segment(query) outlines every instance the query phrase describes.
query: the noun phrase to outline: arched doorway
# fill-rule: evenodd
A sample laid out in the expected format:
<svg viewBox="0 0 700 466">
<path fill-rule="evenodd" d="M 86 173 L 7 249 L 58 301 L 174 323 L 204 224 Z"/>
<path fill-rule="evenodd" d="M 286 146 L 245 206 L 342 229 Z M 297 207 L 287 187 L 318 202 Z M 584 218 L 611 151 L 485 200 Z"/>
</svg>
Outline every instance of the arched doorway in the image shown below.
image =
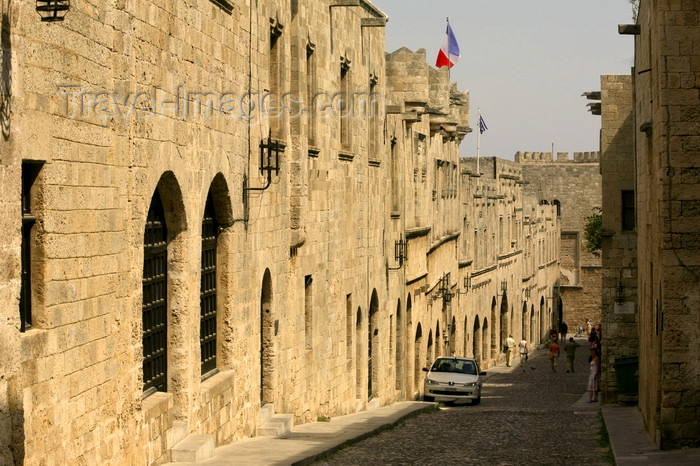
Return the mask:
<svg viewBox="0 0 700 466">
<path fill-rule="evenodd" d="M 448 355 L 452 356 L 455 355 L 456 347 L 456 320 L 453 316 L 451 324 L 449 327 L 449 348 Z"/>
<path fill-rule="evenodd" d="M 540 302 L 540 306 L 538 316 L 539 324 L 540 322 L 539 329 L 539 335 L 537 336 L 538 342 L 542 339 L 544 335 L 548 335 L 548 328 L 546 328 L 548 321 L 546 317 L 546 313 L 545 302 L 544 298 L 541 298 Z"/>
<path fill-rule="evenodd" d="M 532 306 L 531 304 L 530 316 L 529 323 L 530 321 L 529 330 L 529 339 L 530 343 L 538 343 L 534 341 L 536 340 L 535 339 L 536 321 L 534 303 Z"/>
<path fill-rule="evenodd" d="M 529 320 L 527 312 L 527 303 L 523 302 L 522 312 L 521 333 L 521 339 L 525 339 L 527 340 L 529 338 L 528 333 L 528 322 Z"/>
<path fill-rule="evenodd" d="M 263 276 L 260 303 L 260 365 L 260 401 L 261 405 L 274 402 L 274 383 L 273 381 L 275 373 L 274 335 L 274 324 L 271 310 L 272 294 L 272 284 L 270 270 L 266 269 Z"/>
<path fill-rule="evenodd" d="M 368 400 L 371 400 L 376 395 L 377 383 L 377 374 L 380 362 L 378 357 L 377 363 L 373 364 L 373 356 L 376 357 L 379 355 L 379 324 L 378 299 L 376 290 L 373 290 L 369 310 L 368 332 L 367 345 L 367 378 L 368 376 L 367 388 Z"/>
<path fill-rule="evenodd" d="M 405 354 L 404 358 L 406 366 L 405 371 L 405 377 L 402 384 L 406 392 L 406 397 L 409 397 L 413 389 L 413 377 L 411 376 L 413 368 L 412 367 L 416 355 L 411 353 L 416 351 L 415 344 L 412 348 L 409 344 L 413 336 L 412 329 L 412 297 L 409 292 L 406 302 L 406 309 L 404 322 L 405 328 L 403 332 L 405 336 Z"/>
<path fill-rule="evenodd" d="M 397 303 L 396 314 L 395 333 L 396 337 L 395 352 L 395 369 L 396 373 L 395 386 L 396 390 L 403 392 L 403 386 L 402 382 L 403 378 L 404 362 L 403 316 L 401 309 L 401 302 L 399 299 Z"/>
<path fill-rule="evenodd" d="M 415 337 L 414 342 L 414 366 L 413 389 L 414 393 L 419 394 L 420 390 L 420 381 L 422 369 L 421 357 L 422 335 L 422 328 L 420 323 L 417 324 Z"/>
<path fill-rule="evenodd" d="M 463 354 L 464 358 L 469 356 L 468 349 L 469 334 L 468 329 L 468 319 L 465 317 L 463 325 Z"/>
<path fill-rule="evenodd" d="M 489 328 L 488 319 L 484 319 L 482 330 L 482 335 L 483 333 L 482 339 L 483 343 L 482 354 L 484 355 L 483 359 L 485 365 L 488 360 L 487 358 L 490 353 L 489 348 L 490 350 L 489 339 L 490 341 L 489 334 L 490 330 Z"/>
<path fill-rule="evenodd" d="M 499 325 L 500 329 L 499 336 L 500 334 L 500 339 L 498 347 L 499 349 L 502 347 L 510 333 L 509 319 L 508 314 L 508 300 L 506 294 L 504 293 L 502 298 L 500 310 L 500 318 Z"/>
<path fill-rule="evenodd" d="M 436 345 L 435 352 L 435 357 L 439 356 L 443 354 L 441 333 L 440 332 L 440 325 L 439 320 L 436 324 L 435 337 L 435 347 Z M 429 362 L 433 362 L 433 358 L 429 358 Z"/>
<path fill-rule="evenodd" d="M 429 333 L 428 337 L 426 353 L 426 361 L 421 364 L 421 367 L 426 367 L 426 366 L 434 361 L 434 353 L 433 340 L 432 329 Z"/>
<path fill-rule="evenodd" d="M 474 358 L 481 364 L 482 362 L 482 333 L 481 331 L 479 317 L 477 316 L 474 321 L 472 343 L 472 353 Z"/>
<path fill-rule="evenodd" d="M 497 332 L 495 326 L 498 321 L 497 316 L 497 302 L 495 297 L 492 298 L 490 320 L 491 318 L 491 323 L 494 327 L 494 331 L 491 331 L 490 346 L 490 351 L 491 352 L 487 351 L 483 354 L 489 355 L 492 360 L 497 360 L 499 351 L 500 349 L 500 345 L 498 339 L 501 332 Z M 487 329 L 485 319 L 484 332 Z M 490 340 L 485 340 L 486 343 Z"/>
<path fill-rule="evenodd" d="M 355 338 L 356 345 L 355 352 L 356 383 L 356 399 L 362 399 L 362 368 L 363 366 L 360 362 L 362 358 L 363 342 L 367 340 L 363 337 L 364 333 L 362 330 L 362 312 L 359 306 L 356 313 Z"/>
</svg>

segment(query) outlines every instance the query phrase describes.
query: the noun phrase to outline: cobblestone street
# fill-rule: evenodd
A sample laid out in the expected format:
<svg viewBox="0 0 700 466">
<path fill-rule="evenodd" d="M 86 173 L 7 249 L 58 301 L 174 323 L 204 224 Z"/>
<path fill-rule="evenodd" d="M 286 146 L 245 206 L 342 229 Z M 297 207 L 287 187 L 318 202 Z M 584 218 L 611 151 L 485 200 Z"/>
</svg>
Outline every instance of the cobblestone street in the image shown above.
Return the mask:
<svg viewBox="0 0 700 466">
<path fill-rule="evenodd" d="M 606 440 L 603 440 L 604 430 L 599 403 L 587 403 L 588 354 L 585 340 L 579 338 L 574 373 L 566 373 L 566 359 L 564 351 L 558 362 L 557 372 L 553 372 L 544 349 L 534 353 L 524 368 L 518 366 L 520 361 L 516 359 L 513 367 L 500 366 L 488 369 L 480 405 L 441 405 L 439 411 L 420 414 L 391 429 L 352 445 L 315 464 L 344 465 L 377 464 L 446 464 L 513 465 L 533 464 L 544 465 L 608 465 L 614 463 Z"/>
</svg>

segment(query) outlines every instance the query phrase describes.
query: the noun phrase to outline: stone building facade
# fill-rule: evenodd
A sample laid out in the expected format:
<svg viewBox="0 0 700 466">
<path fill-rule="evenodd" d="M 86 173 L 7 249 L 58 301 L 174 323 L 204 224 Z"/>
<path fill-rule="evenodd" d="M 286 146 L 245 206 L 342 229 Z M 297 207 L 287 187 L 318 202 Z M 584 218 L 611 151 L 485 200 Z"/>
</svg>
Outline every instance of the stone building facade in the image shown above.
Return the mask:
<svg viewBox="0 0 700 466">
<path fill-rule="evenodd" d="M 600 154 L 596 152 L 575 152 L 572 160 L 566 152 L 558 152 L 555 160 L 551 152 L 517 152 L 514 159 L 522 164 L 523 176 L 527 182 L 524 186 L 525 193 L 535 198 L 542 204 L 550 204 L 554 206 L 561 221 L 560 256 L 560 275 L 558 281 L 557 322 L 566 322 L 572 334 L 589 319 L 594 325 L 600 322 L 601 314 L 601 258 L 586 249 L 585 227 L 587 220 L 602 204 L 602 181 L 600 171 Z"/>
<path fill-rule="evenodd" d="M 700 36 L 700 3 L 685 1 L 641 0 L 637 24 L 619 26 L 620 33 L 634 36 L 635 63 L 631 77 L 603 76 L 601 80 L 602 139 L 604 184 L 604 266 L 604 318 L 610 329 L 604 336 L 604 348 L 609 345 L 605 370 L 609 395 L 615 395 L 619 389 L 611 379 L 618 358 L 638 354 L 638 404 L 647 429 L 661 449 L 700 447 L 700 345 L 700 328 L 698 324 L 700 309 L 700 263 L 699 259 L 700 218 L 700 169 L 698 165 L 700 130 L 699 94 L 700 56 L 694 44 Z M 620 190 L 632 191 L 632 204 L 627 203 Z M 634 231 L 627 226 L 634 221 Z"/>
<path fill-rule="evenodd" d="M 64 22 L 40 23 L 33 3 L 12 1 L 2 4 L 2 138 L 0 142 L 0 254 L 3 263 L 0 296 L 0 463 L 160 464 L 169 461 L 184 438 L 222 444 L 258 434 L 270 409 L 304 422 L 422 396 L 422 368 L 438 354 L 474 355 L 486 368 L 502 361 L 501 344 L 508 333 L 540 343 L 554 320 L 553 301 L 559 270 L 560 220 L 554 208 L 525 193 L 522 165 L 498 159 L 459 159 L 459 144 L 469 132 L 469 97 L 425 61 L 425 51 L 384 53 L 384 13 L 367 0 L 278 1 L 195 0 L 188 2 L 73 2 Z"/>
<path fill-rule="evenodd" d="M 637 331 L 639 318 L 636 302 L 637 277 L 636 268 L 637 244 L 637 230 L 635 215 L 634 106 L 632 76 L 621 76 L 603 75 L 601 79 L 600 101 L 601 131 L 601 171 L 603 178 L 603 223 L 601 233 L 603 270 L 602 285 L 602 307 L 605 342 L 601 358 L 603 369 L 601 376 L 601 389 L 604 399 L 608 401 L 634 399 L 633 386 L 623 387 L 622 394 L 618 389 L 616 363 L 639 356 L 639 339 Z"/>
<path fill-rule="evenodd" d="M 636 110 L 635 153 L 637 187 L 638 283 L 640 362 L 639 405 L 649 430 L 662 448 L 700 446 L 700 329 L 698 322 L 700 315 L 700 209 L 700 169 L 698 163 L 700 130 L 698 108 L 699 94 L 698 85 L 700 54 L 692 45 L 700 33 L 700 4 L 691 2 L 641 0 L 639 18 L 640 34 L 635 37 L 635 106 Z"/>
</svg>

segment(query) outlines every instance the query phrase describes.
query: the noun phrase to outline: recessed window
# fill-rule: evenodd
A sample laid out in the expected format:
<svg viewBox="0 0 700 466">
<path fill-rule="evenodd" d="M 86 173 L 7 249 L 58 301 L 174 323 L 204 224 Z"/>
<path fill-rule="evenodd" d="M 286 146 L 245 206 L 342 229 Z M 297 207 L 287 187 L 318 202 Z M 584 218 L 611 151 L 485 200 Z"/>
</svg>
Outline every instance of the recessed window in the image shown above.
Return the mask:
<svg viewBox="0 0 700 466">
<path fill-rule="evenodd" d="M 168 266 L 167 249 L 167 229 L 162 201 L 157 189 L 152 198 L 147 218 L 144 237 L 144 262 L 142 286 L 143 290 L 142 319 L 144 397 L 158 391 L 167 391 L 167 270 Z"/>
<path fill-rule="evenodd" d="M 216 369 L 217 334 L 217 241 L 219 226 L 216 220 L 212 197 L 209 193 L 205 207 L 202 224 L 200 299 L 200 338 L 201 360 L 201 374 L 203 375 Z"/>
</svg>

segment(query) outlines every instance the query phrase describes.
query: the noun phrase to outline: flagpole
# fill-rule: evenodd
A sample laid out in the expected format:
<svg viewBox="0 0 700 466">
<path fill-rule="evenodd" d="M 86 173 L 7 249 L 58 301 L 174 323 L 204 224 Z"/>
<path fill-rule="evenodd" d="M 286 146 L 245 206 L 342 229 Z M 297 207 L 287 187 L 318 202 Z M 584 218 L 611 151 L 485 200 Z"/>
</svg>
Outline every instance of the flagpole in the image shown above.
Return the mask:
<svg viewBox="0 0 700 466">
<path fill-rule="evenodd" d="M 450 60 L 450 42 L 449 37 L 448 35 L 447 48 L 447 52 L 448 66 L 447 64 L 448 72 L 448 87 L 449 85 L 450 75 L 451 71 Z M 446 30 L 449 30 L 449 17 L 446 17 L 446 21 L 447 25 Z"/>
<path fill-rule="evenodd" d="M 477 175 L 480 175 L 479 163 L 480 153 L 480 145 L 481 123 L 481 112 L 479 107 L 478 110 L 478 115 L 477 124 L 478 128 L 477 135 L 477 150 L 476 167 Z"/>
</svg>

